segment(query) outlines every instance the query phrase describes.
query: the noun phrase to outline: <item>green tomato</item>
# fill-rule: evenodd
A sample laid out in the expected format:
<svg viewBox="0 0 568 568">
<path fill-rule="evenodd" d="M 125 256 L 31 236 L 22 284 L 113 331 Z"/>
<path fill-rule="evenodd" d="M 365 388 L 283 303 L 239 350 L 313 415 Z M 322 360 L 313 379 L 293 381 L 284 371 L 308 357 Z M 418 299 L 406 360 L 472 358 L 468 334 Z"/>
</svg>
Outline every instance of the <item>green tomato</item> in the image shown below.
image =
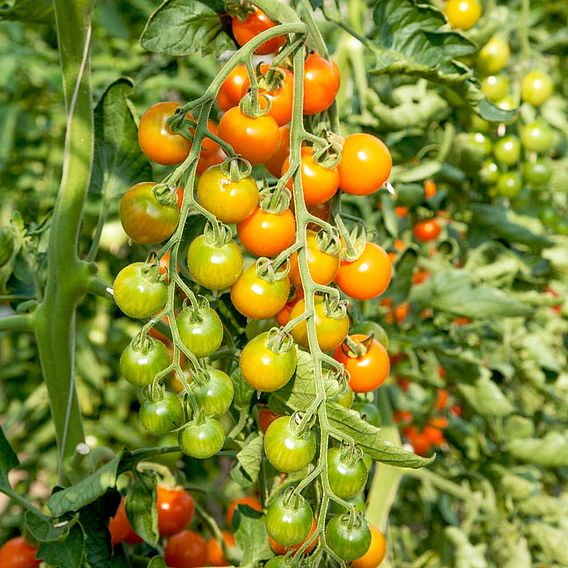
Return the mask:
<svg viewBox="0 0 568 568">
<path fill-rule="evenodd" d="M 210 369 L 206 372 L 208 379 L 202 384 L 197 386 L 194 391 L 195 396 L 198 404 L 205 414 L 205 415 L 217 418 L 222 416 L 229 410 L 234 394 L 234 386 L 229 376 L 221 370 L 215 369 Z"/>
<path fill-rule="evenodd" d="M 474 153 L 484 155 L 482 156 L 488 155 L 491 151 L 492 146 L 491 141 L 487 136 L 480 132 L 476 132 L 468 134 L 468 144 Z"/>
<path fill-rule="evenodd" d="M 142 388 L 152 384 L 155 376 L 160 372 L 166 369 L 170 363 L 170 357 L 167 348 L 162 342 L 147 336 L 141 341 L 136 336 L 125 349 L 122 354 L 120 360 L 120 373 L 127 381 L 138 388 Z"/>
<path fill-rule="evenodd" d="M 316 448 L 316 441 L 314 431 L 310 431 L 302 435 L 296 432 L 294 421 L 294 417 L 286 416 L 282 416 L 272 422 L 265 433 L 264 444 L 265 453 L 268 460 L 273 467 L 280 472 L 291 473 L 302 470 L 310 464 L 315 456 Z"/>
<path fill-rule="evenodd" d="M 521 146 L 517 137 L 510 135 L 508 135 L 497 141 L 494 147 L 494 153 L 495 157 L 499 163 L 509 166 L 516 164 L 520 158 Z"/>
<path fill-rule="evenodd" d="M 489 133 L 493 130 L 493 126 L 490 122 L 485 120 L 476 114 L 471 114 L 471 128 L 472 130 L 484 133 Z"/>
<path fill-rule="evenodd" d="M 539 158 L 535 161 L 528 161 L 523 164 L 523 173 L 525 180 L 535 187 L 543 187 L 548 183 L 552 175 L 552 167 L 548 159 Z"/>
<path fill-rule="evenodd" d="M 564 217 L 558 219 L 557 223 L 556 224 L 556 231 L 559 235 L 566 236 L 568 235 L 568 219 L 565 215 Z"/>
<path fill-rule="evenodd" d="M 349 499 L 343 499 L 353 505 L 356 511 L 360 512 L 364 512 L 366 505 L 365 498 L 362 492 Z M 334 515 L 339 514 L 345 514 L 347 511 L 347 509 L 340 505 L 335 501 L 331 500 L 329 508 L 329 513 Z"/>
<path fill-rule="evenodd" d="M 553 142 L 553 132 L 549 125 L 542 120 L 537 120 L 533 122 L 523 125 L 521 129 L 521 141 L 526 150 L 539 153 L 542 153 L 550 149 Z"/>
<path fill-rule="evenodd" d="M 489 100 L 493 102 L 496 102 L 502 99 L 507 95 L 509 88 L 509 79 L 507 75 L 502 74 L 498 75 L 490 75 L 484 78 L 481 83 L 481 87 L 482 91 Z"/>
<path fill-rule="evenodd" d="M 144 429 L 155 436 L 161 436 L 168 433 L 182 425 L 184 421 L 184 412 L 182 404 L 178 396 L 173 393 L 165 392 L 162 398 L 153 400 L 147 400 L 142 403 L 139 413 L 139 420 Z"/>
<path fill-rule="evenodd" d="M 516 100 L 511 96 L 509 95 L 496 102 L 496 106 L 502 109 L 503 110 L 515 110 L 518 108 L 518 104 Z M 510 122 L 515 119 L 512 119 Z"/>
<path fill-rule="evenodd" d="M 493 75 L 499 72 L 506 67 L 510 54 L 510 48 L 508 42 L 500 36 L 493 36 L 481 49 L 478 53 L 476 63 L 479 71 L 485 75 Z"/>
<path fill-rule="evenodd" d="M 479 172 L 479 177 L 481 182 L 485 185 L 492 185 L 496 183 L 498 179 L 499 175 L 499 169 L 496 163 L 492 159 L 488 159 L 484 161 L 484 162 Z"/>
<path fill-rule="evenodd" d="M 360 413 L 362 419 L 372 425 L 376 427 L 380 427 L 382 423 L 382 419 L 379 410 L 376 405 L 370 402 L 362 401 L 357 401 L 353 404 L 352 409 Z"/>
<path fill-rule="evenodd" d="M 521 82 L 521 94 L 522 100 L 534 106 L 540 106 L 550 97 L 553 91 L 553 84 L 551 79 L 547 72 L 537 70 L 533 70 L 524 75 Z"/>
<path fill-rule="evenodd" d="M 207 305 L 199 308 L 185 308 L 181 310 L 176 319 L 176 322 L 182 343 L 198 358 L 207 357 L 217 351 L 222 342 L 223 336 L 223 325 L 217 313 Z"/>
<path fill-rule="evenodd" d="M 539 212 L 539 218 L 546 227 L 555 228 L 557 224 L 559 219 L 557 210 L 551 206 L 544 206 Z"/>
<path fill-rule="evenodd" d="M 269 534 L 276 542 L 285 547 L 290 547 L 298 544 L 305 540 L 309 535 L 313 519 L 313 512 L 309 503 L 300 495 L 295 495 L 290 492 L 285 492 L 273 499 L 268 507 L 266 515 L 266 526 Z"/>
<path fill-rule="evenodd" d="M 353 497 L 364 489 L 367 479 L 368 471 L 363 459 L 347 455 L 346 450 L 338 448 L 329 448 L 327 454 L 327 459 L 328 477 L 330 488 L 336 496 L 345 499 Z"/>
<path fill-rule="evenodd" d="M 199 459 L 205 459 L 213 456 L 219 452 L 222 448 L 225 440 L 225 436 L 223 428 L 220 422 L 213 418 L 207 418 L 204 420 L 195 420 L 191 422 L 179 432 L 179 444 L 182 451 L 188 456 Z"/>
<path fill-rule="evenodd" d="M 358 515 L 353 519 L 347 514 L 334 516 L 328 523 L 326 527 L 326 539 L 330 548 L 338 557 L 347 562 L 351 562 L 359 558 L 365 554 L 369 548 L 371 543 L 371 533 L 367 523 L 362 516 Z"/>
<path fill-rule="evenodd" d="M 509 172 L 500 173 L 496 188 L 497 193 L 505 197 L 512 198 L 516 197 L 519 193 L 522 187 L 522 182 L 521 175 L 516 171 Z"/>
</svg>

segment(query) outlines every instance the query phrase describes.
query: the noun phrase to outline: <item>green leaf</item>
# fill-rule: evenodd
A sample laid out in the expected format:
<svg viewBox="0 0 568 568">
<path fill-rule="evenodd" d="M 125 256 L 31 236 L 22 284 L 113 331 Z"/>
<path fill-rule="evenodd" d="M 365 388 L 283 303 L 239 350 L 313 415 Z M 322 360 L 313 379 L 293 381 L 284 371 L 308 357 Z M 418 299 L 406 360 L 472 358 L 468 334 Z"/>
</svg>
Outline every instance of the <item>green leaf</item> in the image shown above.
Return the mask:
<svg viewBox="0 0 568 568">
<path fill-rule="evenodd" d="M 8 474 L 10 470 L 19 465 L 19 461 L 16 454 L 9 443 L 5 436 L 3 429 L 0 426 L 0 480 L 7 484 L 8 482 Z"/>
<path fill-rule="evenodd" d="M 514 440 L 509 443 L 508 448 L 509 453 L 515 458 L 522 461 L 544 467 L 568 467 L 568 436 L 559 432 L 548 432 L 543 438 L 527 438 L 520 440 Z"/>
<path fill-rule="evenodd" d="M 0 19 L 20 21 L 26 23 L 41 23 L 54 24 L 54 19 L 53 6 L 51 0 L 9 0 L 7 4 L 0 5 Z"/>
<path fill-rule="evenodd" d="M 234 390 L 234 406 L 238 409 L 249 408 L 251 400 L 255 392 L 253 388 L 247 383 L 242 374 L 238 366 L 231 375 L 231 378 L 233 382 Z"/>
<path fill-rule="evenodd" d="M 383 192 L 380 198 L 381 202 L 381 207 L 383 222 L 387 231 L 391 236 L 396 237 L 398 234 L 398 224 L 397 217 L 395 213 L 395 202 L 389 193 Z"/>
<path fill-rule="evenodd" d="M 211 6 L 211 2 L 201 2 L 197 0 L 165 0 L 162 4 L 150 17 L 140 39 L 142 47 L 151 51 L 172 56 L 183 56 L 196 53 L 204 55 L 211 53 L 218 54 L 236 47 L 230 36 L 224 31 L 222 16 Z"/>
<path fill-rule="evenodd" d="M 148 473 L 141 473 L 137 472 L 135 476 L 135 481 L 131 486 L 127 495 L 125 504 L 127 516 L 134 531 L 145 541 L 156 547 L 159 539 L 157 510 L 156 506 L 157 490 L 157 480 L 156 475 Z"/>
<path fill-rule="evenodd" d="M 472 385 L 462 384 L 458 384 L 458 389 L 462 395 L 478 414 L 488 416 L 508 416 L 513 410 L 513 406 L 505 396 L 499 387 L 485 374 Z"/>
<path fill-rule="evenodd" d="M 167 568 L 167 566 L 164 560 L 161 556 L 157 556 L 153 558 L 152 558 L 149 563 L 148 563 L 146 568 Z"/>
<path fill-rule="evenodd" d="M 441 163 L 436 160 L 425 160 L 420 165 L 411 168 L 399 166 L 394 166 L 390 178 L 391 183 L 399 182 L 404 183 L 418 182 L 432 177 L 440 171 L 441 167 Z M 397 187 L 397 197 L 402 205 L 413 205 L 424 199 L 424 188 L 422 185 L 418 186 L 408 186 Z M 404 192 L 412 191 L 414 195 L 409 199 L 404 196 Z"/>
<path fill-rule="evenodd" d="M 62 523 L 51 518 L 41 517 L 32 511 L 28 510 L 24 516 L 26 528 L 35 540 L 39 542 L 51 542 L 64 540 L 68 535 L 70 530 L 78 519 L 78 515 Z"/>
<path fill-rule="evenodd" d="M 120 78 L 108 86 L 95 108 L 95 155 L 91 180 L 89 191 L 96 194 L 104 194 L 106 198 L 113 198 L 121 195 L 133 184 L 140 181 L 147 181 L 152 179 L 152 170 L 150 164 L 141 150 L 138 143 L 135 114 L 128 97 L 133 87 L 132 81 L 127 78 Z"/>
<path fill-rule="evenodd" d="M 77 523 L 71 529 L 66 539 L 61 541 L 42 543 L 37 554 L 37 558 L 44 561 L 54 568 L 63 568 L 78 567 L 82 566 L 85 554 L 85 536 L 81 526 Z"/>
<path fill-rule="evenodd" d="M 263 514 L 249 507 L 238 506 L 234 515 L 233 522 L 234 534 L 237 545 L 243 552 L 243 556 L 241 562 L 241 566 L 256 566 L 260 561 L 267 560 L 274 555 L 268 543 L 268 534 L 265 521 Z"/>
<path fill-rule="evenodd" d="M 395 306 L 407 299 L 412 286 L 412 278 L 418 255 L 416 249 L 412 248 L 407 248 L 398 260 L 396 264 L 396 272 L 388 289 L 387 294 L 393 301 Z"/>
<path fill-rule="evenodd" d="M 446 372 L 449 380 L 462 382 L 463 380 L 470 382 L 475 380 L 481 376 L 482 370 L 481 361 L 474 356 L 470 351 L 459 350 L 453 351 L 437 347 L 434 348 L 438 360 Z"/>
<path fill-rule="evenodd" d="M 231 472 L 231 476 L 241 487 L 245 488 L 257 482 L 263 455 L 263 436 L 255 434 L 246 441 L 244 447 L 236 456 L 237 460 Z"/>
</svg>

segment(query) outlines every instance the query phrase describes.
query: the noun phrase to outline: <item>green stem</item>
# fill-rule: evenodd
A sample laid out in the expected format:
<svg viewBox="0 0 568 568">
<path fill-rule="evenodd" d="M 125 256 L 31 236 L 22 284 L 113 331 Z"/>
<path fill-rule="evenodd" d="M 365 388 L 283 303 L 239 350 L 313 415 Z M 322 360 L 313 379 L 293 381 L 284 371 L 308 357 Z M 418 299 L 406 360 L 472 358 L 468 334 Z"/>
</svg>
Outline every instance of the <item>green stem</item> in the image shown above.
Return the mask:
<svg viewBox="0 0 568 568">
<path fill-rule="evenodd" d="M 33 331 L 33 320 L 31 314 L 16 314 L 0 318 L 0 331 Z"/>
<path fill-rule="evenodd" d="M 530 55 L 529 27 L 530 5 L 530 0 L 522 0 L 520 21 L 519 22 L 519 30 L 521 49 L 521 60 L 526 61 Z"/>
</svg>

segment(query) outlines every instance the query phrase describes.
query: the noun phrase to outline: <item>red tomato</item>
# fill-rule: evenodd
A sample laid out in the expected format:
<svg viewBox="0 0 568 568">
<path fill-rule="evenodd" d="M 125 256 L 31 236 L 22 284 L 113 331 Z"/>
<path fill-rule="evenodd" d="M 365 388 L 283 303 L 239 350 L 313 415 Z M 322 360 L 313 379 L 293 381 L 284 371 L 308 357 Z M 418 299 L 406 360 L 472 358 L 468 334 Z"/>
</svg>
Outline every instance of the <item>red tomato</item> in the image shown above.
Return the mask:
<svg viewBox="0 0 568 568">
<path fill-rule="evenodd" d="M 111 542 L 113 546 L 119 543 L 124 542 L 131 544 L 136 544 L 142 542 L 142 540 L 133 530 L 126 515 L 125 506 L 125 498 L 123 497 L 114 517 L 109 520 L 109 530 L 111 534 Z"/>
<path fill-rule="evenodd" d="M 229 74 L 222 84 L 216 99 L 217 104 L 222 111 L 226 111 L 238 105 L 240 101 L 244 83 L 249 80 L 246 66 L 242 64 L 238 64 Z"/>
<path fill-rule="evenodd" d="M 331 106 L 336 96 L 339 89 L 341 80 L 338 65 L 332 60 L 328 60 L 317 54 L 311 54 L 306 58 L 304 69 L 304 86 L 303 111 L 305 115 L 312 115 L 322 112 Z"/>
<path fill-rule="evenodd" d="M 165 547 L 165 560 L 169 568 L 197 568 L 205 566 L 207 562 L 207 544 L 204 538 L 195 532 L 185 530 L 167 539 Z"/>
<path fill-rule="evenodd" d="M 449 394 L 448 396 L 448 391 L 444 389 L 438 389 L 437 392 L 437 398 L 435 408 L 437 411 L 441 411 L 445 409 L 447 405 Z"/>
<path fill-rule="evenodd" d="M 248 218 L 237 224 L 237 233 L 240 240 L 245 249 L 256 256 L 274 257 L 294 243 L 296 234 L 295 220 L 292 211 L 288 209 L 279 214 L 267 212 L 259 206 Z"/>
<path fill-rule="evenodd" d="M 161 536 L 169 536 L 177 533 L 186 528 L 193 516 L 195 508 L 194 502 L 192 497 L 188 492 L 183 489 L 170 489 L 159 486 L 157 490 L 158 527 Z"/>
<path fill-rule="evenodd" d="M 417 269 L 414 274 L 412 278 L 412 281 L 414 285 L 418 285 L 423 283 L 430 278 L 431 274 L 429 270 L 423 269 Z"/>
<path fill-rule="evenodd" d="M 238 45 L 242 46 L 258 35 L 262 32 L 267 30 L 277 25 L 261 10 L 257 8 L 243 21 L 239 20 L 235 15 L 232 19 L 232 28 L 233 34 Z M 286 38 L 284 35 L 279 35 L 263 43 L 255 50 L 255 54 L 260 55 L 266 55 L 274 53 L 285 44 Z"/>
<path fill-rule="evenodd" d="M 290 126 L 283 126 L 279 128 L 279 140 L 276 149 L 271 157 L 264 163 L 264 167 L 274 176 L 278 178 L 281 175 L 282 167 L 289 154 L 290 146 Z"/>
<path fill-rule="evenodd" d="M 238 505 L 246 505 L 259 512 L 262 512 L 262 506 L 260 502 L 257 497 L 251 496 L 243 496 L 245 497 L 238 498 L 231 502 L 227 510 L 226 516 L 227 524 L 230 528 L 232 526 L 232 522 L 234 514 Z"/>
<path fill-rule="evenodd" d="M 263 432 L 265 432 L 270 424 L 282 415 L 277 414 L 266 407 L 261 407 L 258 413 L 258 422 Z"/>
<path fill-rule="evenodd" d="M 218 541 L 212 536 L 207 542 L 208 566 L 228 566 L 230 565 L 225 558 L 223 552 L 222 548 Z M 233 534 L 227 531 L 222 532 L 224 542 L 228 548 L 235 547 L 236 543 Z"/>
<path fill-rule="evenodd" d="M 291 312 L 294 307 L 304 296 L 303 292 L 301 288 L 295 290 L 293 298 L 289 299 L 286 305 L 274 316 L 276 320 L 280 326 L 285 326 L 290 320 L 290 316 Z"/>
<path fill-rule="evenodd" d="M 0 548 L 0 566 L 7 568 L 35 568 L 40 565 L 41 561 L 35 559 L 38 548 L 28 545 L 22 536 L 18 536 L 8 540 Z"/>
<path fill-rule="evenodd" d="M 437 239 L 441 232 L 441 227 L 439 223 L 436 219 L 431 219 L 417 222 L 414 226 L 413 231 L 414 235 L 418 240 L 422 242 L 426 242 L 431 241 Z"/>
<path fill-rule="evenodd" d="M 395 208 L 395 213 L 398 217 L 403 218 L 407 216 L 409 211 L 409 208 L 404 206 L 398 206 L 396 207 Z"/>
<path fill-rule="evenodd" d="M 404 429 L 404 433 L 413 447 L 415 453 L 419 455 L 424 456 L 430 453 L 432 448 L 432 445 L 428 437 L 421 432 L 414 426 L 408 426 Z"/>
</svg>

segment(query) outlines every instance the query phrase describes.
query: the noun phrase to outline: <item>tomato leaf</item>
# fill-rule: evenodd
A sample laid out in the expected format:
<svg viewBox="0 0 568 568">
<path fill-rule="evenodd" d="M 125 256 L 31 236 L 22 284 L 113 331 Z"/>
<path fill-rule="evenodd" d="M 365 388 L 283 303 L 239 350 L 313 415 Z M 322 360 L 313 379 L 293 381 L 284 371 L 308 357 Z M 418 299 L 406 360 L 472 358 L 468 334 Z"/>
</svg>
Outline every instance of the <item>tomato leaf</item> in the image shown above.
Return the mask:
<svg viewBox="0 0 568 568">
<path fill-rule="evenodd" d="M 147 565 L 146 568 L 167 568 L 167 566 L 164 560 L 161 556 L 154 556 Z"/>
<path fill-rule="evenodd" d="M 76 515 L 63 524 L 59 522 L 56 523 L 54 519 L 41 517 L 33 511 L 27 510 L 24 516 L 26 528 L 35 540 L 39 542 L 51 542 L 64 540 L 72 527 L 77 521 L 80 516 Z M 54 526 L 56 524 L 59 526 Z"/>
<path fill-rule="evenodd" d="M 410 292 L 412 285 L 412 278 L 418 255 L 416 248 L 408 247 L 403 253 L 396 263 L 396 271 L 390 284 L 387 293 L 388 297 L 392 298 L 394 305 L 397 305 L 406 300 Z"/>
<path fill-rule="evenodd" d="M 0 482 L 4 484 L 8 484 L 8 474 L 10 470 L 19 465 L 19 461 L 16 454 L 5 436 L 3 429 L 0 426 Z"/>
<path fill-rule="evenodd" d="M 266 527 L 265 519 L 263 514 L 249 507 L 238 506 L 234 513 L 233 522 L 233 526 L 235 539 L 238 546 L 243 552 L 243 556 L 241 562 L 241 566 L 256 566 L 260 561 L 269 559 L 274 555 L 268 543 L 268 533 Z"/>
<path fill-rule="evenodd" d="M 37 554 L 37 558 L 42 560 L 55 568 L 77 567 L 82 566 L 85 555 L 85 535 L 79 523 L 76 523 L 71 529 L 66 539 L 62 541 L 46 542 L 41 544 Z"/>
<path fill-rule="evenodd" d="M 231 375 L 231 378 L 233 382 L 234 390 L 234 406 L 238 409 L 248 408 L 249 406 L 255 391 L 245 380 L 238 366 Z"/>
<path fill-rule="evenodd" d="M 146 542 L 154 546 L 158 543 L 159 538 L 158 527 L 158 518 L 156 505 L 157 493 L 157 479 L 155 474 L 135 472 L 135 481 L 131 486 L 126 498 L 125 508 L 128 519 L 134 531 Z"/>
<path fill-rule="evenodd" d="M 243 449 L 236 454 L 237 460 L 231 472 L 232 479 L 244 488 L 248 487 L 257 482 L 263 455 L 263 436 L 254 433 L 246 442 Z"/>
<path fill-rule="evenodd" d="M 398 234 L 398 225 L 397 218 L 395 212 L 395 202 L 390 194 L 384 192 L 380 197 L 381 203 L 381 207 L 383 222 L 387 231 L 391 236 L 396 237 Z"/>
<path fill-rule="evenodd" d="M 54 19 L 53 6 L 51 0 L 9 0 L 7 4 L 0 5 L 0 19 L 7 20 L 13 20 L 28 23 L 39 23 L 54 24 Z"/>
<path fill-rule="evenodd" d="M 525 462 L 544 467 L 568 467 L 568 435 L 559 432 L 553 431 L 548 433 L 542 438 L 537 438 L 517 439 L 508 443 L 508 452 L 515 458 Z"/>
<path fill-rule="evenodd" d="M 458 389 L 462 395 L 478 414 L 485 416 L 508 416 L 513 410 L 513 406 L 502 392 L 498 385 L 489 378 L 486 371 L 473 385 L 465 384 L 458 384 Z"/>
</svg>

